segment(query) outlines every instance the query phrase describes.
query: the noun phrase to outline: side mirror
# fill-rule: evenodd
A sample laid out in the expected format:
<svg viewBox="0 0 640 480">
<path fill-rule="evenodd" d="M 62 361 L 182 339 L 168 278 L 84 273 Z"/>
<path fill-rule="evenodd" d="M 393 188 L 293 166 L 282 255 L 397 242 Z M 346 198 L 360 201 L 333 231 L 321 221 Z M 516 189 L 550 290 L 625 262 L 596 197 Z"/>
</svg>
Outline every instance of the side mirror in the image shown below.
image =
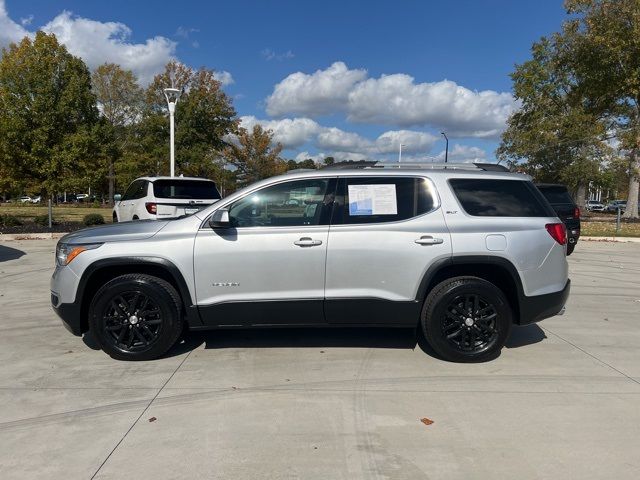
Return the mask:
<svg viewBox="0 0 640 480">
<path fill-rule="evenodd" d="M 229 213 L 229 210 L 225 208 L 216 210 L 210 218 L 209 222 L 210 228 L 229 228 L 231 225 Z"/>
<path fill-rule="evenodd" d="M 114 202 L 118 202 L 121 201 L 122 197 L 122 195 L 120 194 L 115 194 L 114 197 Z"/>
</svg>

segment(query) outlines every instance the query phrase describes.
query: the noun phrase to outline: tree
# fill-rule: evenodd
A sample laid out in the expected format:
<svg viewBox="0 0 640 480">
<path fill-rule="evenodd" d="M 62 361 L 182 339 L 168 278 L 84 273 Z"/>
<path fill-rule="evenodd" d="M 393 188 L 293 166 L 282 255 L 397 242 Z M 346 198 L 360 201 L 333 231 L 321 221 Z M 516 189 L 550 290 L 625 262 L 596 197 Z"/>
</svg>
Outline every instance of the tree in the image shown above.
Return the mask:
<svg viewBox="0 0 640 480">
<path fill-rule="evenodd" d="M 139 121 L 142 113 L 143 101 L 143 92 L 134 73 L 129 70 L 124 70 L 118 65 L 111 63 L 105 63 L 97 68 L 92 75 L 93 91 L 97 98 L 98 105 L 102 116 L 106 121 L 106 135 L 110 141 L 105 144 L 107 163 L 108 195 L 109 203 L 113 204 L 115 173 L 114 164 L 123 156 L 123 152 L 132 135 L 131 131 L 135 123 Z"/>
<path fill-rule="evenodd" d="M 92 163 L 96 154 L 95 129 L 98 119 L 95 97 L 91 91 L 91 80 L 89 71 L 82 60 L 69 54 L 64 46 L 60 45 L 54 35 L 38 32 L 33 40 L 27 37 L 18 44 L 11 44 L 3 53 L 0 65 L 0 167 L 10 178 L 29 183 L 42 194 L 49 195 L 57 191 L 83 186 L 92 169 Z"/>
<path fill-rule="evenodd" d="M 325 157 L 324 161 L 323 161 L 325 165 L 333 165 L 335 162 L 335 158 L 331 156 L 327 156 L 329 157 Z"/>
<path fill-rule="evenodd" d="M 255 125 L 251 132 L 241 127 L 237 136 L 237 144 L 231 143 L 224 149 L 223 156 L 227 161 L 236 167 L 236 174 L 239 186 L 244 186 L 259 180 L 283 173 L 287 170 L 287 163 L 278 156 L 283 148 L 281 144 L 272 145 L 273 133 L 269 130 L 265 130 L 259 125 Z"/>
<path fill-rule="evenodd" d="M 567 37 L 555 35 L 550 38 L 543 38 L 532 46 L 532 59 L 517 67 L 512 75 L 514 95 L 522 106 L 508 119 L 508 127 L 503 135 L 501 144 L 497 151 L 498 157 L 514 164 L 527 160 L 519 166 L 540 182 L 564 182 L 574 190 L 577 204 L 584 207 L 588 181 L 599 181 L 601 159 L 611 152 L 603 139 L 606 133 L 606 125 L 598 116 L 589 110 L 586 99 L 576 82 L 569 57 L 572 53 Z"/>
<path fill-rule="evenodd" d="M 222 90 L 220 82 L 215 79 L 213 70 L 202 68 L 195 70 L 172 60 L 167 65 L 163 73 L 156 76 L 147 89 L 145 95 L 145 108 L 140 128 L 143 151 L 155 158 L 161 166 L 160 171 L 165 173 L 168 169 L 169 147 L 169 126 L 166 100 L 163 93 L 164 88 L 172 86 L 183 91 L 177 104 L 175 117 L 176 127 L 175 145 L 176 151 L 176 171 L 183 174 L 210 178 L 217 173 L 217 168 L 212 160 L 216 157 L 215 152 L 221 152 L 227 145 L 226 136 L 237 131 L 238 120 L 230 99 Z"/>
<path fill-rule="evenodd" d="M 623 149 L 629 152 L 629 166 L 630 174 L 627 207 L 624 216 L 628 218 L 638 218 L 638 195 L 640 176 L 640 3 L 636 0 L 566 0 L 565 4 L 568 13 L 574 17 L 563 26 L 563 35 L 572 38 L 572 65 L 577 82 L 584 95 L 590 99 L 589 109 L 607 120 L 621 142 Z"/>
</svg>

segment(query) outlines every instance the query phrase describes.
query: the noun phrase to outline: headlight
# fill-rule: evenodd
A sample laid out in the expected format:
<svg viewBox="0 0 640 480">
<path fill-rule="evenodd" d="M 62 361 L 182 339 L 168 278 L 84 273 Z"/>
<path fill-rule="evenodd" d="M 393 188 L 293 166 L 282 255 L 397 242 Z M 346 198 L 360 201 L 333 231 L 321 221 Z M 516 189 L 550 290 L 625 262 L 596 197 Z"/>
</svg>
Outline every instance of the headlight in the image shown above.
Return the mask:
<svg viewBox="0 0 640 480">
<path fill-rule="evenodd" d="M 73 245 L 58 243 L 56 250 L 56 264 L 59 266 L 64 266 L 68 265 L 71 261 L 84 251 L 94 249 L 100 247 L 102 243 L 93 244 L 77 245 Z"/>
</svg>

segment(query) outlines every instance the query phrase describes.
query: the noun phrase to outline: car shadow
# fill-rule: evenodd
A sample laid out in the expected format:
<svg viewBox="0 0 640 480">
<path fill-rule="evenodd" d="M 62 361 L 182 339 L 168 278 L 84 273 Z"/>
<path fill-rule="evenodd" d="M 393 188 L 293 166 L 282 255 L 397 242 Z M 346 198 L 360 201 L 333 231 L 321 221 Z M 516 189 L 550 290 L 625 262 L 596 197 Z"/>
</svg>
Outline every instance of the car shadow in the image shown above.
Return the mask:
<svg viewBox="0 0 640 480">
<path fill-rule="evenodd" d="M 26 254 L 25 252 L 14 248 L 8 247 L 4 245 L 0 245 L 0 262 L 8 261 L 18 259 Z"/>
<path fill-rule="evenodd" d="M 424 353 L 439 360 L 440 358 L 425 340 L 423 335 L 418 335 L 415 329 L 405 328 L 374 328 L 370 327 L 318 328 L 285 328 L 225 329 L 202 331 L 186 331 L 179 340 L 162 358 L 169 358 L 185 354 L 202 346 L 206 349 L 245 348 L 308 348 L 312 347 L 341 348 L 365 348 L 410 349 L 420 348 Z M 546 338 L 542 329 L 535 324 L 522 327 L 514 327 L 505 346 L 509 348 L 517 348 L 540 342 Z M 100 348 L 91 333 L 87 332 L 82 338 L 85 345 L 94 350 L 99 350 Z"/>
<path fill-rule="evenodd" d="M 348 327 L 340 328 L 284 328 L 227 329 L 187 332 L 183 337 L 164 357 L 170 357 L 182 354 L 204 345 L 204 349 L 245 348 L 307 348 L 312 347 L 413 349 L 417 343 L 415 329 L 397 328 L 352 328 Z"/>
<path fill-rule="evenodd" d="M 547 338 L 545 333 L 536 323 L 524 326 L 515 326 L 512 328 L 510 336 L 505 345 L 506 348 L 517 348 L 526 346 L 541 342 L 542 341 Z"/>
</svg>

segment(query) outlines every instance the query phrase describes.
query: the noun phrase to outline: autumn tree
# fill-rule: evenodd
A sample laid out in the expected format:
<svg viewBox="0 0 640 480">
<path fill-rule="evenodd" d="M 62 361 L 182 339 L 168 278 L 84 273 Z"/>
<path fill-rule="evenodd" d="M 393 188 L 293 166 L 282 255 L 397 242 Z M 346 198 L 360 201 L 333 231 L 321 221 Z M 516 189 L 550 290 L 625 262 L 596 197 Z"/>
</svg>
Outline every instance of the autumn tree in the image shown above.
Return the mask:
<svg viewBox="0 0 640 480">
<path fill-rule="evenodd" d="M 11 44 L 3 53 L 0 63 L 0 156 L 0 170 L 12 179 L 30 183 L 45 196 L 65 189 L 80 188 L 91 172 L 96 145 L 95 129 L 98 121 L 96 99 L 91 90 L 91 75 L 82 60 L 69 54 L 64 46 L 59 43 L 54 35 L 38 32 L 33 40 L 27 37 L 17 44 Z"/>
<path fill-rule="evenodd" d="M 278 156 L 283 148 L 281 144 L 272 145 L 273 133 L 269 130 L 265 130 L 259 125 L 255 125 L 251 131 L 240 128 L 237 137 L 237 143 L 231 142 L 223 151 L 224 158 L 236 168 L 237 181 L 239 186 L 244 186 L 259 180 L 283 173 L 287 170 L 287 163 Z"/>
<path fill-rule="evenodd" d="M 143 108 L 143 91 L 139 85 L 136 76 L 132 71 L 123 69 L 118 65 L 111 63 L 105 63 L 97 68 L 92 75 L 93 92 L 96 96 L 100 112 L 105 121 L 104 137 L 109 140 L 103 143 L 107 164 L 108 198 L 110 203 L 113 203 L 115 177 L 114 166 L 118 160 L 122 158 L 128 145 L 132 141 L 135 124 L 140 120 Z"/>
</svg>

